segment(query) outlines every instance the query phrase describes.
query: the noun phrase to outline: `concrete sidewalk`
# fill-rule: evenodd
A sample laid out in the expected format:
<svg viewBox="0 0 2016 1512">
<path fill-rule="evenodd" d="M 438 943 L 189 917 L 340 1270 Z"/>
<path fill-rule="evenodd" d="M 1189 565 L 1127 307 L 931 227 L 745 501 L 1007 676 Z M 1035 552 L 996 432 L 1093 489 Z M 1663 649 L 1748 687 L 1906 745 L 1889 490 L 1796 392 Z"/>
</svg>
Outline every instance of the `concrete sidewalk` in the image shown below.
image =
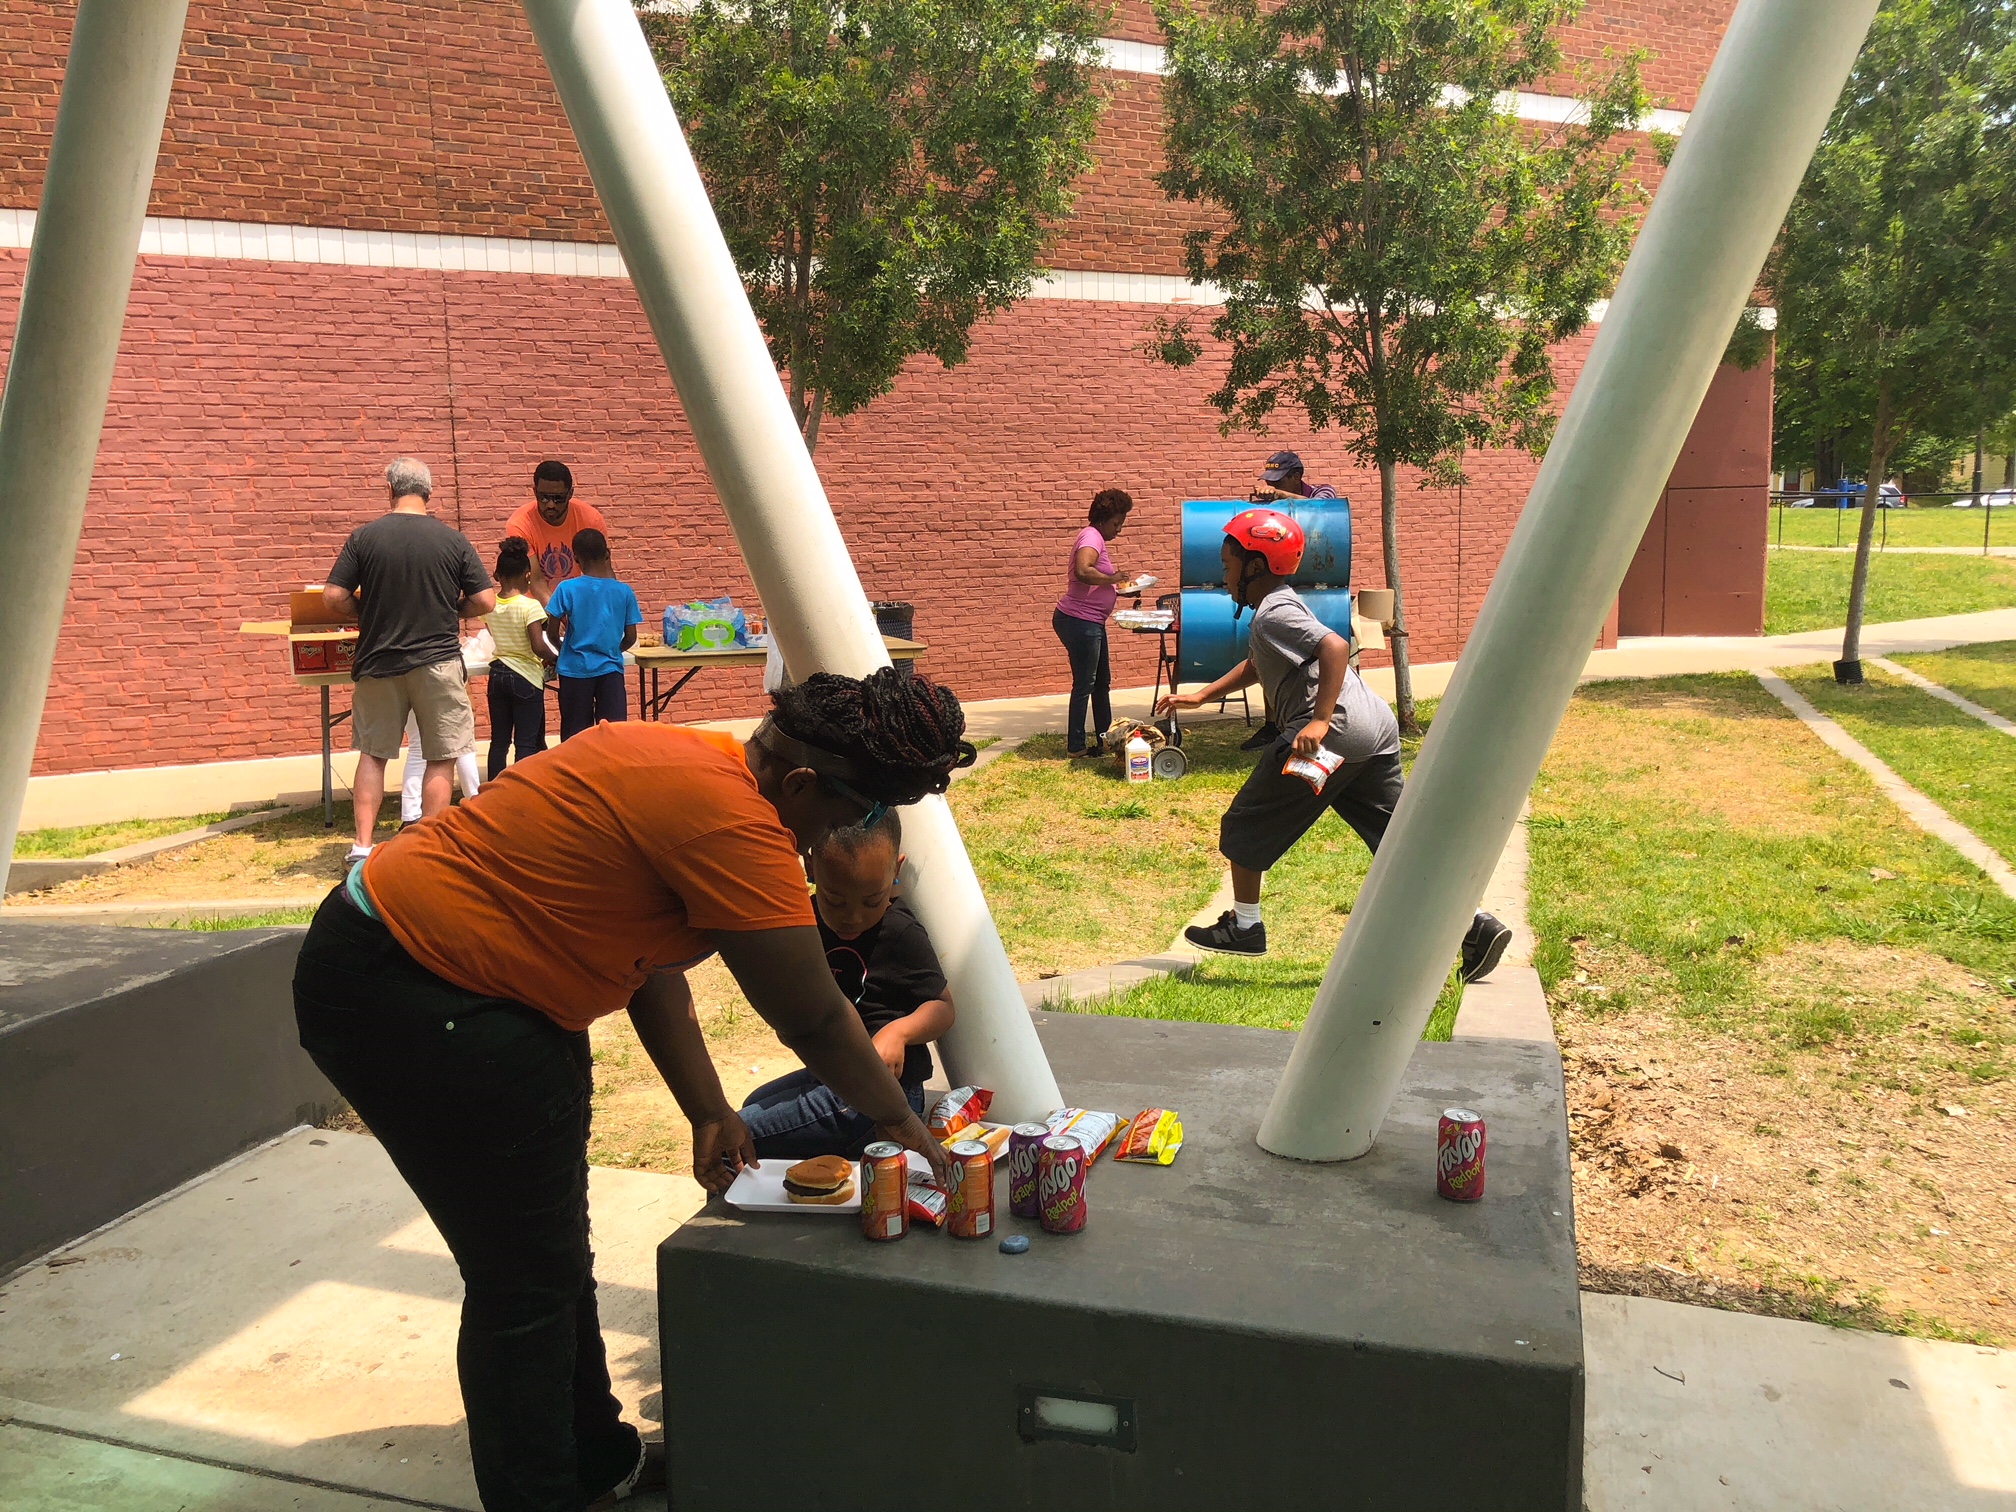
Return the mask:
<svg viewBox="0 0 2016 1512">
<path fill-rule="evenodd" d="M 303 1128 L 0 1286 L 0 1483 L 9 1512 L 273 1512 L 352 1512 L 392 1508 L 475 1509 L 453 1356 L 460 1282 L 439 1238 L 372 1138 Z M 1590 1512 L 1748 1508 L 1760 1512 L 2006 1512 L 2016 1505 L 2016 1358 L 2005 1351 L 1857 1333 L 1651 1301 L 1584 1294 L 1588 1381 L 1586 1504 Z M 657 1433 L 660 1409 L 654 1256 L 656 1242 L 701 1205 L 698 1186 L 682 1177 L 597 1169 L 590 1178 L 600 1296 L 616 1389 L 630 1419 Z"/>
<path fill-rule="evenodd" d="M 252 803 L 300 801 L 320 795 L 309 790 L 319 779 L 319 757 L 305 756 L 39 777 L 30 780 L 22 824 L 27 829 L 201 813 Z M 1840 628 L 1771 637 L 1626 638 L 1615 648 L 1592 652 L 1584 679 L 1655 677 L 1697 672 L 1746 671 L 1830 661 L 1839 655 Z M 2016 637 L 2016 609 L 1865 626 L 1864 659 Z M 1065 728 L 1066 693 L 973 702 L 967 705 L 968 733 L 975 739 L 1014 739 Z M 1446 690 L 1455 662 L 1417 665 L 1413 670 L 1417 697 L 1438 697 Z M 1151 688 L 1116 689 L 1112 695 L 1116 718 L 1148 718 Z M 1394 694 L 1391 670 L 1374 668 L 1365 672 L 1366 683 L 1390 701 Z M 712 721 L 710 726 L 746 734 L 755 720 Z M 347 786 L 348 767 L 338 775 Z"/>
</svg>

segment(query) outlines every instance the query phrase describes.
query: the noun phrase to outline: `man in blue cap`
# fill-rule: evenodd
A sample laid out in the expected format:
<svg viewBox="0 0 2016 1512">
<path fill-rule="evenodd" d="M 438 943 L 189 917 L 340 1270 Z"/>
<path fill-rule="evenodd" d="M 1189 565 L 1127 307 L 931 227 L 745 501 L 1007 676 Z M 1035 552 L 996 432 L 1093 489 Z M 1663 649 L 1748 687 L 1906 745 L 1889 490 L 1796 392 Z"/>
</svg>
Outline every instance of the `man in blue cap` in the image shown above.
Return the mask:
<svg viewBox="0 0 2016 1512">
<path fill-rule="evenodd" d="M 1304 479 L 1304 463 L 1297 453 L 1283 450 L 1269 456 L 1253 498 L 1255 502 L 1269 502 L 1283 498 L 1339 498 L 1335 488 L 1328 484 L 1311 485 Z"/>
</svg>

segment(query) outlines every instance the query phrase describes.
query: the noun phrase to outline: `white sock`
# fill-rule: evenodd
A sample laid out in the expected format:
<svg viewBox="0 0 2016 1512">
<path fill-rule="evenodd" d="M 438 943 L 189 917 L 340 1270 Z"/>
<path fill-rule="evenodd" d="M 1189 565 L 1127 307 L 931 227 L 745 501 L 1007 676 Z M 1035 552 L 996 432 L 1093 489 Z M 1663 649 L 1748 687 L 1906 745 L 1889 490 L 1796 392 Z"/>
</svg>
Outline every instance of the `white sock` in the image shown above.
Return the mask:
<svg viewBox="0 0 2016 1512">
<path fill-rule="evenodd" d="M 1237 924 L 1242 928 L 1251 928 L 1260 924 L 1262 920 L 1261 906 L 1258 902 L 1246 903 L 1234 900 L 1233 909 Z"/>
</svg>

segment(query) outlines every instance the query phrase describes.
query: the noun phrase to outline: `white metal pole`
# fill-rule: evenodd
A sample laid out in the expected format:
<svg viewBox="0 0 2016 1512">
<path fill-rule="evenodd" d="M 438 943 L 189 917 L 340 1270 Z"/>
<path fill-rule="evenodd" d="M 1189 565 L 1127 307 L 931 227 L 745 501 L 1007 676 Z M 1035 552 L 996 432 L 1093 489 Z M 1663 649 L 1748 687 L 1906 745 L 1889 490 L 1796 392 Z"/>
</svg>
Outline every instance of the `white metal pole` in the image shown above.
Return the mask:
<svg viewBox="0 0 2016 1512">
<path fill-rule="evenodd" d="M 1368 1151 L 1390 1106 L 1467 924 L 1538 771 L 1641 536 L 1858 50 L 1878 0 L 1741 0 L 1659 191 L 1399 807 L 1260 1129 L 1260 1144 L 1274 1153 L 1309 1160 L 1348 1160 Z"/>
<path fill-rule="evenodd" d="M 108 399 L 187 8 L 186 0 L 81 0 L 77 12 L 0 409 L 0 604 L 6 604 L 14 642 L 0 662 L 0 889 L 10 866 Z"/>
<path fill-rule="evenodd" d="M 861 676 L 889 662 L 868 604 L 630 0 L 525 0 L 525 8 L 699 446 L 789 669 L 799 679 L 820 669 Z M 935 797 L 904 812 L 913 903 L 942 959 L 957 1007 L 957 1025 L 941 1047 L 953 1078 L 992 1087 L 998 1117 L 1038 1117 L 1060 1104 L 1060 1094 L 949 808 Z"/>
</svg>

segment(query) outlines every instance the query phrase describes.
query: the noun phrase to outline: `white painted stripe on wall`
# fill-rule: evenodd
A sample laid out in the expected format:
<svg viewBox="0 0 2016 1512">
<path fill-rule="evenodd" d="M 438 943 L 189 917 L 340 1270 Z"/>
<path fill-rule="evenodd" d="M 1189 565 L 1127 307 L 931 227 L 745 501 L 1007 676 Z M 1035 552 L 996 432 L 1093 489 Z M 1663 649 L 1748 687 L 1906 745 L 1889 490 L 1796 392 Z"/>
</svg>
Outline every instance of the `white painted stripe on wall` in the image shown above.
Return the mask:
<svg viewBox="0 0 2016 1512">
<path fill-rule="evenodd" d="M 1098 43 L 1105 68 L 1114 72 L 1160 76 L 1168 72 L 1167 50 L 1162 45 L 1102 37 Z M 1501 108 L 1523 120 L 1563 124 L 1586 118 L 1586 105 L 1576 98 L 1523 92 L 1509 93 L 1498 97 Z M 1666 109 L 1653 110 L 1639 122 L 1640 129 L 1679 134 L 1687 123 L 1689 112 Z M 1444 94 L 1455 101 L 1465 98 L 1461 90 L 1451 85 Z"/>
<path fill-rule="evenodd" d="M 485 271 L 575 277 L 623 278 L 628 273 L 614 244 L 371 230 L 149 217 L 144 224 L 139 251 L 143 255 L 264 262 L 461 271 Z M 36 215 L 32 210 L 0 209 L 0 249 L 31 247 Z"/>
</svg>

